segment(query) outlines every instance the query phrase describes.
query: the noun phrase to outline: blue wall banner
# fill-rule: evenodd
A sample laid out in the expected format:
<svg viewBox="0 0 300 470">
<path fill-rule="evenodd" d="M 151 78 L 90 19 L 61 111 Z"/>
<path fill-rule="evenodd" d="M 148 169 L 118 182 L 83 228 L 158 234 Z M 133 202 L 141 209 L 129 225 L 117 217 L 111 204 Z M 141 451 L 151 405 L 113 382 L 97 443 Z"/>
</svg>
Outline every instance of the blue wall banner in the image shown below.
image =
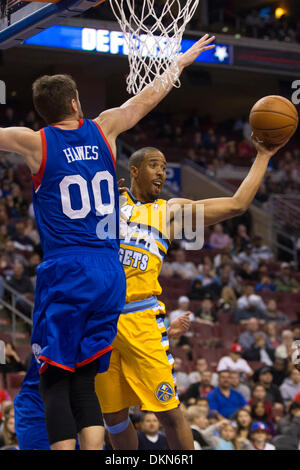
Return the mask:
<svg viewBox="0 0 300 470">
<path fill-rule="evenodd" d="M 166 187 L 173 192 L 177 193 L 181 192 L 181 165 L 179 164 L 173 163 L 169 163 L 167 164 L 166 173 Z"/>
<path fill-rule="evenodd" d="M 124 35 L 122 32 L 103 29 L 87 28 L 58 25 L 55 25 L 48 28 L 34 36 L 24 41 L 24 44 L 39 46 L 60 48 L 114 55 L 128 55 L 128 49 Z M 196 60 L 196 62 L 228 65 L 233 63 L 233 47 L 225 44 L 216 44 L 215 49 L 209 50 L 202 53 Z M 197 41 L 190 39 L 182 39 L 181 50 L 183 53 L 193 45 Z M 148 39 L 144 35 L 143 41 Z"/>
</svg>

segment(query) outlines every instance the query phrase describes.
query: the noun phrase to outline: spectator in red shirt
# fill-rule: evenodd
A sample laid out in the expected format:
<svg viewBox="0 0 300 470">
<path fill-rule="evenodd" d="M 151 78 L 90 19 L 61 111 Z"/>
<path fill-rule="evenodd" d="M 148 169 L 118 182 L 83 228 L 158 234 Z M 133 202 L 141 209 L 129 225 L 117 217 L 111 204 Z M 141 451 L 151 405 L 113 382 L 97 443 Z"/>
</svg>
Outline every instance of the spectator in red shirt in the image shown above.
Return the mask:
<svg viewBox="0 0 300 470">
<path fill-rule="evenodd" d="M 250 142 L 246 139 L 242 140 L 244 141 L 239 142 L 238 147 L 237 145 L 238 156 L 241 157 L 249 157 L 253 156 L 253 147 Z"/>
<path fill-rule="evenodd" d="M 3 418 L 3 414 L 5 406 L 11 402 L 12 402 L 12 398 L 11 397 L 5 389 L 0 389 L 0 422 Z"/>
</svg>

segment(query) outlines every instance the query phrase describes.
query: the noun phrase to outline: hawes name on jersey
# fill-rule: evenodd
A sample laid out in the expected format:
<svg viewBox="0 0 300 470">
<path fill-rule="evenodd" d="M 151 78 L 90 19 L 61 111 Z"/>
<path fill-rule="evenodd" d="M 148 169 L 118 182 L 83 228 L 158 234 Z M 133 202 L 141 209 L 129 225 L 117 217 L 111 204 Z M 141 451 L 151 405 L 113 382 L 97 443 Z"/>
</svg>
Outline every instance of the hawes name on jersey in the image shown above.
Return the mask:
<svg viewBox="0 0 300 470">
<path fill-rule="evenodd" d="M 63 150 L 68 162 L 69 163 L 80 160 L 97 160 L 99 157 L 99 147 L 97 146 L 86 145 L 84 146 L 70 147 Z"/>
</svg>

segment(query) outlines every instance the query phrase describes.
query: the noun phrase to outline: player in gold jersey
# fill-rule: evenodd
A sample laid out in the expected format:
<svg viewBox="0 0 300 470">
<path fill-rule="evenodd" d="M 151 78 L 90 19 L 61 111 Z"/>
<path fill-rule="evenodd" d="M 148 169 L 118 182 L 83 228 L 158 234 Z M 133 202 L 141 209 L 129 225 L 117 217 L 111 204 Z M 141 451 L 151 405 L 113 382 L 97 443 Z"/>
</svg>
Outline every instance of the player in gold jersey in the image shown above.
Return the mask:
<svg viewBox="0 0 300 470">
<path fill-rule="evenodd" d="M 268 149 L 253 140 L 258 153 L 249 173 L 233 197 L 228 197 L 195 201 L 184 199 L 172 199 L 168 201 L 159 199 L 166 177 L 166 161 L 164 156 L 159 150 L 150 147 L 139 150 L 132 155 L 129 160 L 131 187 L 122 197 L 121 216 L 121 238 L 120 259 L 123 264 L 127 281 L 127 294 L 125 307 L 118 321 L 118 332 L 113 344 L 114 349 L 112 353 L 109 370 L 96 376 L 96 390 L 113 447 L 120 450 L 132 450 L 138 447 L 137 433 L 129 419 L 128 410 L 130 406 L 140 406 L 142 410 L 153 410 L 164 427 L 170 448 L 175 450 L 183 449 L 188 450 L 194 448 L 192 435 L 180 409 L 176 388 L 176 379 L 173 368 L 173 359 L 169 351 L 168 335 L 163 320 L 165 313 L 164 305 L 156 299 L 161 292 L 158 278 L 164 257 L 172 239 L 176 236 L 178 216 L 183 218 L 184 208 L 189 207 L 192 211 L 192 226 L 196 225 L 197 207 L 204 207 L 204 225 L 208 226 L 241 214 L 249 207 L 262 181 L 270 159 L 281 147 Z"/>
</svg>

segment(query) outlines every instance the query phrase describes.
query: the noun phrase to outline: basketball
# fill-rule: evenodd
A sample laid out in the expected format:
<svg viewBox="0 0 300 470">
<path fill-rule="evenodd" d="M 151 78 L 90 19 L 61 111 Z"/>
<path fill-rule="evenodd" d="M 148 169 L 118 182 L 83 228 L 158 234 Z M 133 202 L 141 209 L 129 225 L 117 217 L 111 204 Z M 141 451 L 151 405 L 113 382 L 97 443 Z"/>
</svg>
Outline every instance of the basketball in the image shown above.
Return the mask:
<svg viewBox="0 0 300 470">
<path fill-rule="evenodd" d="M 298 125 L 298 113 L 294 105 L 287 99 L 281 96 L 271 95 L 261 99 L 252 107 L 250 114 L 250 124 L 255 138 L 267 145 L 279 145 L 291 138 L 297 129 Z"/>
</svg>

